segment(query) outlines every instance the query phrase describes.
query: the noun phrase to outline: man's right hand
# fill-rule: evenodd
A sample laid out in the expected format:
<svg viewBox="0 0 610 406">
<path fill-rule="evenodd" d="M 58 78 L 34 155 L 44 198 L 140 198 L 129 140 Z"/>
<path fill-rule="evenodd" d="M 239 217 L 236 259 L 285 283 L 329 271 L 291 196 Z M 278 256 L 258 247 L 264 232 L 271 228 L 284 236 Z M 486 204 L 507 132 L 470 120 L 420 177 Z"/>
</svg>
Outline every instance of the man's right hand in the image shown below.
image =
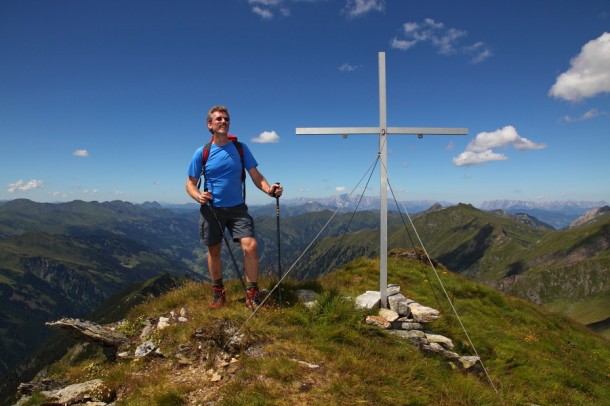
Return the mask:
<svg viewBox="0 0 610 406">
<path fill-rule="evenodd" d="M 202 192 L 198 197 L 197 201 L 202 205 L 206 205 L 208 202 L 212 200 L 212 196 L 210 192 L 206 191 L 207 192 Z"/>
</svg>

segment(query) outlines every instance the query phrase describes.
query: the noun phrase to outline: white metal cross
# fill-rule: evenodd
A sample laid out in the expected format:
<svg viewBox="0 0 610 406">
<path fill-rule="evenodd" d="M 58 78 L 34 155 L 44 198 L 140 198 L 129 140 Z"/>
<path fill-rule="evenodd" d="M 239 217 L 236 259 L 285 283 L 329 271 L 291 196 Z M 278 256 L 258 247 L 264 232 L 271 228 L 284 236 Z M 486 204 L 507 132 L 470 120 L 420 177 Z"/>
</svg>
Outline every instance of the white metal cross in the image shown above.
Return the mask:
<svg viewBox="0 0 610 406">
<path fill-rule="evenodd" d="M 387 309 L 387 193 L 387 148 L 386 135 L 391 134 L 408 134 L 421 136 L 425 134 L 434 135 L 466 135 L 468 131 L 466 128 L 427 128 L 405 127 L 387 127 L 386 110 L 386 89 L 385 52 L 379 52 L 379 127 L 337 127 L 315 128 L 296 128 L 296 135 L 324 135 L 337 134 L 345 136 L 349 134 L 379 134 L 379 142 L 381 166 L 380 171 L 380 286 L 381 306 Z"/>
</svg>

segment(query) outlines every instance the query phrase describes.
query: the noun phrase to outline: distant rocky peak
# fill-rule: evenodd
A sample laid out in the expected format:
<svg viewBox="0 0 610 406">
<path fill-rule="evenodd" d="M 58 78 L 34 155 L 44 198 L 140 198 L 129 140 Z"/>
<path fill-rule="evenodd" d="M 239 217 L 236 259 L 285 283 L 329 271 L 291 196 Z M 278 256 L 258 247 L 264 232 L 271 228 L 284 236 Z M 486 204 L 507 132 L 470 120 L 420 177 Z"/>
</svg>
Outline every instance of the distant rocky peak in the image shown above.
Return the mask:
<svg viewBox="0 0 610 406">
<path fill-rule="evenodd" d="M 435 203 L 427 209 L 424 213 L 428 213 L 438 211 L 443 209 L 443 206 L 439 203 Z"/>
<path fill-rule="evenodd" d="M 610 207 L 607 205 L 605 206 L 596 208 L 588 210 L 582 215 L 575 220 L 570 224 L 569 228 L 574 228 L 585 224 L 599 216 L 609 211 L 610 211 Z"/>
</svg>

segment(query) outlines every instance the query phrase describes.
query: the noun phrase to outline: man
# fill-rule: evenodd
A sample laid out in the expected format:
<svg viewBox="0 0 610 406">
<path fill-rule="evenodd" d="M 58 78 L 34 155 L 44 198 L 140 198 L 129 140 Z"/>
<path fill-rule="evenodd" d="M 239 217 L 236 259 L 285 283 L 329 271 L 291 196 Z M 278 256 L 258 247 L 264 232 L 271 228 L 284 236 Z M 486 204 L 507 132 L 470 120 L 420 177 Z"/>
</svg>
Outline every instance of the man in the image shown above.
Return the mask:
<svg viewBox="0 0 610 406">
<path fill-rule="evenodd" d="M 274 197 L 280 197 L 284 189 L 278 184 L 270 185 L 257 168 L 258 164 L 245 144 L 241 143 L 241 153 L 229 137 L 230 117 L 227 108 L 223 106 L 213 106 L 207 114 L 207 127 L 213 135 L 207 160 L 202 173 L 204 146 L 197 149 L 190 163 L 186 185 L 186 191 L 200 206 L 200 233 L 202 244 L 208 248 L 207 262 L 212 281 L 213 295 L 209 308 L 220 308 L 226 300 L 222 274 L 221 245 L 225 228 L 229 231 L 233 240 L 240 243 L 243 253 L 244 269 L 247 285 L 246 306 L 255 309 L 260 305 L 258 283 L 258 262 L 257 241 L 254 234 L 254 222 L 247 209 L 242 192 L 242 167 L 248 172 L 254 184 L 263 192 Z M 203 173 L 203 191 L 198 190 L 198 182 Z"/>
</svg>

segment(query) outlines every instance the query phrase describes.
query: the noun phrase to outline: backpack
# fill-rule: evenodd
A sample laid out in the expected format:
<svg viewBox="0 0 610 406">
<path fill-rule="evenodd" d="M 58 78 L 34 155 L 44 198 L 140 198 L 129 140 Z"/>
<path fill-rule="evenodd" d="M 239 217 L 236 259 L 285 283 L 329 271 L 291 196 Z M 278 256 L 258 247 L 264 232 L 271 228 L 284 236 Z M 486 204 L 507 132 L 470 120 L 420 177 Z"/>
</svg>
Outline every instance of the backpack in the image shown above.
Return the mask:
<svg viewBox="0 0 610 406">
<path fill-rule="evenodd" d="M 238 152 L 241 160 L 242 168 L 241 172 L 242 188 L 242 194 L 245 203 L 246 195 L 246 184 L 245 182 L 246 178 L 246 174 L 244 162 L 244 157 L 243 146 L 238 140 L 236 136 L 229 134 L 228 137 L 230 141 L 232 141 Z M 212 137 L 210 141 L 204 147 L 202 153 L 202 170 L 201 175 L 204 179 L 204 186 L 205 184 L 205 165 L 209 157 L 210 152 L 212 143 L 214 138 Z"/>
</svg>

